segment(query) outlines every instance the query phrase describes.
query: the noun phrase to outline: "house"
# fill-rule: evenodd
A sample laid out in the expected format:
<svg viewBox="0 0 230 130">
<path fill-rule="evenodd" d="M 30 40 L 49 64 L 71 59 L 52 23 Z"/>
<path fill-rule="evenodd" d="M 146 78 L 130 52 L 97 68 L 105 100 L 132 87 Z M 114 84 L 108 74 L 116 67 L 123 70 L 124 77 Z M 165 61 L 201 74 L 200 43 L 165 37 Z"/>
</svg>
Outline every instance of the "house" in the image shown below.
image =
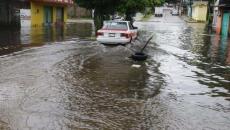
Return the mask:
<svg viewBox="0 0 230 130">
<path fill-rule="evenodd" d="M 229 26 L 230 20 L 230 1 L 223 0 L 219 0 L 219 4 L 218 4 L 213 7 L 218 7 L 217 17 L 216 24 L 216 33 L 221 35 L 224 36 L 229 36 L 230 32 L 230 24 Z"/>
<path fill-rule="evenodd" d="M 4 26 L 19 26 L 20 28 L 21 9 L 27 9 L 27 10 L 31 16 L 31 25 L 34 26 L 52 25 L 55 24 L 62 24 L 66 22 L 67 18 L 67 9 L 69 5 L 73 4 L 73 0 L 5 0 L 1 0 L 0 3 L 0 18 L 1 16 L 0 22 L 0 26 L 6 27 Z"/>
<path fill-rule="evenodd" d="M 73 1 L 71 0 L 30 0 L 31 10 L 31 26 L 44 26 L 58 24 L 62 24 L 66 22 L 67 20 L 67 11 L 68 5 L 73 4 Z"/>
<path fill-rule="evenodd" d="M 197 21 L 201 21 L 205 22 L 207 19 L 208 6 L 208 2 L 206 1 L 194 1 L 192 7 L 192 18 Z"/>
</svg>

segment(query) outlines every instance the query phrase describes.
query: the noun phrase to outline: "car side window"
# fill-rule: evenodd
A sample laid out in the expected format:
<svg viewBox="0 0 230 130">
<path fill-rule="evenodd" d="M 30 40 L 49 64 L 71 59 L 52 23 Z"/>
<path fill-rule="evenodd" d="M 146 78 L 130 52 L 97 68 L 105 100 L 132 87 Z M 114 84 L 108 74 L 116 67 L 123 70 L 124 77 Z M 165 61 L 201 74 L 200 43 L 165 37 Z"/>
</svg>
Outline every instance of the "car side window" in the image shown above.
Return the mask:
<svg viewBox="0 0 230 130">
<path fill-rule="evenodd" d="M 132 30 L 134 29 L 132 25 L 129 23 L 128 22 L 129 26 L 129 29 Z"/>
</svg>

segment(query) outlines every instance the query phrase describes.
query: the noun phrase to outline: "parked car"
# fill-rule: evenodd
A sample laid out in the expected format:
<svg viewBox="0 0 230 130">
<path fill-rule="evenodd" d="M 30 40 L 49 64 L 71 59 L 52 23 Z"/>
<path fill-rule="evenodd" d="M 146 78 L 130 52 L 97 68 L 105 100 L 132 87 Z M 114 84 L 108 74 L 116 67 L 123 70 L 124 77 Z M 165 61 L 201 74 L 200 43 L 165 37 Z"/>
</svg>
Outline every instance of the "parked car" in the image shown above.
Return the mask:
<svg viewBox="0 0 230 130">
<path fill-rule="evenodd" d="M 116 21 L 112 20 L 114 21 L 104 21 L 103 27 L 99 30 L 98 29 L 96 36 L 97 34 L 97 41 L 104 44 L 126 44 L 132 41 L 132 39 L 138 38 L 137 37 L 137 28 L 132 26 L 129 21 Z"/>
</svg>

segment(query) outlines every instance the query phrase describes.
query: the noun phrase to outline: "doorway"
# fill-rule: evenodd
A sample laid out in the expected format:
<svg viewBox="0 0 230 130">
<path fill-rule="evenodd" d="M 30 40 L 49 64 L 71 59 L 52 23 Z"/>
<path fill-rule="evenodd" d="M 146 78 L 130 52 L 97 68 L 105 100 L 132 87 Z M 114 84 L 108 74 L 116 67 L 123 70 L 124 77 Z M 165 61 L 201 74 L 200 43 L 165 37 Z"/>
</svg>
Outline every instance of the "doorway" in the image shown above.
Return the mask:
<svg viewBox="0 0 230 130">
<path fill-rule="evenodd" d="M 230 17 L 230 13 L 228 12 L 224 12 L 223 16 L 222 25 L 221 29 L 222 27 L 221 32 L 222 36 L 228 36 L 229 30 L 229 22 L 230 18 L 228 17 Z"/>
<path fill-rule="evenodd" d="M 62 7 L 57 7 L 56 10 L 56 23 L 59 24 L 63 24 L 64 20 L 64 8 Z"/>
<path fill-rule="evenodd" d="M 51 6 L 45 6 L 44 9 L 44 24 L 45 26 L 50 25 L 52 25 L 53 21 L 53 10 Z"/>
</svg>

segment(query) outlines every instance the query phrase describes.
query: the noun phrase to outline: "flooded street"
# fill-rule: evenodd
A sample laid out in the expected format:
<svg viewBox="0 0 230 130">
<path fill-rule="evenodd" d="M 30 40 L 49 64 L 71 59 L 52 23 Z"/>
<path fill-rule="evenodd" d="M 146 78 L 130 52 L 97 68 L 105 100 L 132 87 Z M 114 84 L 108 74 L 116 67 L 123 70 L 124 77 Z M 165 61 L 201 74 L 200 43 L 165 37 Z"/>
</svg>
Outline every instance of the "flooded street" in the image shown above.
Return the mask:
<svg viewBox="0 0 230 130">
<path fill-rule="evenodd" d="M 204 24 L 198 23 L 186 23 L 180 18 L 176 16 L 168 16 L 161 18 L 153 18 L 146 22 L 136 21 L 135 25 L 139 27 L 141 39 L 146 40 L 149 36 L 153 35 L 154 37 L 145 51 L 150 57 L 144 62 L 138 62 L 134 61 L 129 58 L 133 52 L 130 50 L 140 50 L 144 43 L 135 42 L 126 46 L 104 46 L 91 39 L 93 25 L 81 23 L 68 25 L 62 28 L 45 28 L 34 30 L 10 31 L 0 32 L 0 76 L 0 130 L 105 130 L 223 130 L 229 130 L 230 126 L 230 42 L 228 38 L 217 36 L 213 34 L 209 34 Z M 134 65 L 141 65 L 140 69 L 131 66 Z"/>
</svg>

